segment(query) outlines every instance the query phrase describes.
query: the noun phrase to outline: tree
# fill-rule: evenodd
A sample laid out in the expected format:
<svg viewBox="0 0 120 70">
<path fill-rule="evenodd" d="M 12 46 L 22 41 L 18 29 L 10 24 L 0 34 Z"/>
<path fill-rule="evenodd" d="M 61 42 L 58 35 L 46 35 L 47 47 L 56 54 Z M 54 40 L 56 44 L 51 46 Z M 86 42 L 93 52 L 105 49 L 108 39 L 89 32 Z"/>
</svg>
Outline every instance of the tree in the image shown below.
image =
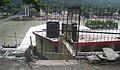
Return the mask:
<svg viewBox="0 0 120 70">
<path fill-rule="evenodd" d="M 40 8 L 44 8 L 45 6 L 45 4 L 41 1 L 43 0 L 23 0 L 23 3 L 27 5 L 31 5 L 32 4 L 37 11 L 40 11 Z"/>
<path fill-rule="evenodd" d="M 32 2 L 36 0 L 22 0 L 24 4 L 28 4 L 27 5 L 34 3 Z"/>
<path fill-rule="evenodd" d="M 7 5 L 9 2 L 10 4 L 10 0 L 0 0 L 0 9 Z"/>
</svg>

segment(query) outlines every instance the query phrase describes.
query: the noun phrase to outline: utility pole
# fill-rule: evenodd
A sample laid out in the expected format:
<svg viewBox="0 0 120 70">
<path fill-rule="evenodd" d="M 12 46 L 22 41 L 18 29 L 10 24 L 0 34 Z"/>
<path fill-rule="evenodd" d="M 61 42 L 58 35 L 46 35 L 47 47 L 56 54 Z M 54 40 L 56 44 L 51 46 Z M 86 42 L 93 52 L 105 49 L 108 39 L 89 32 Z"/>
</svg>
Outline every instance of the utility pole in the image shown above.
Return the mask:
<svg viewBox="0 0 120 70">
<path fill-rule="evenodd" d="M 80 24 L 81 12 L 81 11 L 80 7 L 76 7 L 75 11 L 76 9 L 76 13 L 78 11 L 79 16 L 78 17 L 78 25 L 77 29 L 78 27 L 77 32 L 77 36 L 76 39 L 77 37 L 76 41 L 77 39 L 76 51 L 76 56 L 77 56 L 79 44 L 79 36 Z"/>
<path fill-rule="evenodd" d="M 16 46 L 17 48 L 17 41 L 16 32 L 14 33 L 15 37 Z"/>
<path fill-rule="evenodd" d="M 30 45 L 32 45 L 32 37 L 30 35 Z"/>
<path fill-rule="evenodd" d="M 5 32 L 6 34 L 5 30 L 3 30 L 3 34 L 4 40 L 4 47 L 6 45 L 5 36 Z"/>
</svg>

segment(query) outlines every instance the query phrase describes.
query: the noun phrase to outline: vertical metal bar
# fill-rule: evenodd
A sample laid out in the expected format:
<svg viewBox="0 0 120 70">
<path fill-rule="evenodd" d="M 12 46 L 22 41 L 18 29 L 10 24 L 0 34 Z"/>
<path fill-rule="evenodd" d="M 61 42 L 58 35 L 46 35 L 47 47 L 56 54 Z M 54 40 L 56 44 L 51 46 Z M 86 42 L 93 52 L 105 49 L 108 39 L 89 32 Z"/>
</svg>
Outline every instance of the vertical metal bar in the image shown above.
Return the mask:
<svg viewBox="0 0 120 70">
<path fill-rule="evenodd" d="M 81 13 L 81 9 L 79 7 L 79 13 L 78 22 L 78 26 L 77 35 L 78 33 L 77 37 L 77 41 L 76 52 L 76 57 L 77 55 L 79 44 L 79 35 L 80 23 L 80 19 Z"/>
<path fill-rule="evenodd" d="M 66 28 L 65 32 L 66 30 L 66 34 L 65 37 L 67 41 L 67 34 L 68 28 L 67 30 L 68 26 L 68 24 L 69 18 L 68 20 L 69 16 L 69 10 L 68 8 L 67 17 L 67 23 Z"/>
<path fill-rule="evenodd" d="M 77 16 L 75 11 L 75 14 L 74 18 L 75 24 L 77 20 Z"/>
<path fill-rule="evenodd" d="M 61 10 L 63 11 L 61 15 L 62 15 L 63 21 L 64 24 L 65 18 L 65 9 Z"/>
<path fill-rule="evenodd" d="M 53 20 L 55 16 L 54 14 L 53 16 L 53 10 L 54 6 L 52 7 L 51 1 L 50 3 L 50 19 Z"/>
<path fill-rule="evenodd" d="M 47 3 L 47 8 L 46 12 L 47 14 L 46 15 L 47 19 L 45 20 L 48 20 L 48 12 L 49 14 L 48 10 L 49 12 L 48 7 L 49 7 Z"/>
</svg>

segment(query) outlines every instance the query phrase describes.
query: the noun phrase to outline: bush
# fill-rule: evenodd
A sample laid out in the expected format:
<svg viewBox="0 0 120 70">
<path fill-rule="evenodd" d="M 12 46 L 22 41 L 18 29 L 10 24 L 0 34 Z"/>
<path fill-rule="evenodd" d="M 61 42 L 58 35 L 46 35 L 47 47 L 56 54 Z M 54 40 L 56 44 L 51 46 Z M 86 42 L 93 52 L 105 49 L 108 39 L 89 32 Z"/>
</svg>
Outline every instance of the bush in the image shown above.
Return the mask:
<svg viewBox="0 0 120 70">
<path fill-rule="evenodd" d="M 86 26 L 92 29 L 117 29 L 118 27 L 118 23 L 114 22 L 110 20 L 105 21 L 95 20 L 89 20 L 85 23 L 85 27 Z"/>
</svg>

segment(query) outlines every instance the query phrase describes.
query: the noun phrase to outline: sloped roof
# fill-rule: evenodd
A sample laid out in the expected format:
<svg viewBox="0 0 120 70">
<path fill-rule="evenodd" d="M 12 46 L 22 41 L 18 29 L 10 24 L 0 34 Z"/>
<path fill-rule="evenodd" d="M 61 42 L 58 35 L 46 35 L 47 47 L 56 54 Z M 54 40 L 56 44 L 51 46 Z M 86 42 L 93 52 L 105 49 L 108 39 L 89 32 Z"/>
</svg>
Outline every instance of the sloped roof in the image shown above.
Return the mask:
<svg viewBox="0 0 120 70">
<path fill-rule="evenodd" d="M 42 0 L 45 2 L 49 4 L 55 4 L 62 5 L 66 7 L 70 7 L 81 6 L 92 6 L 96 7 L 94 6 L 99 7 L 120 7 L 120 0 Z"/>
</svg>

